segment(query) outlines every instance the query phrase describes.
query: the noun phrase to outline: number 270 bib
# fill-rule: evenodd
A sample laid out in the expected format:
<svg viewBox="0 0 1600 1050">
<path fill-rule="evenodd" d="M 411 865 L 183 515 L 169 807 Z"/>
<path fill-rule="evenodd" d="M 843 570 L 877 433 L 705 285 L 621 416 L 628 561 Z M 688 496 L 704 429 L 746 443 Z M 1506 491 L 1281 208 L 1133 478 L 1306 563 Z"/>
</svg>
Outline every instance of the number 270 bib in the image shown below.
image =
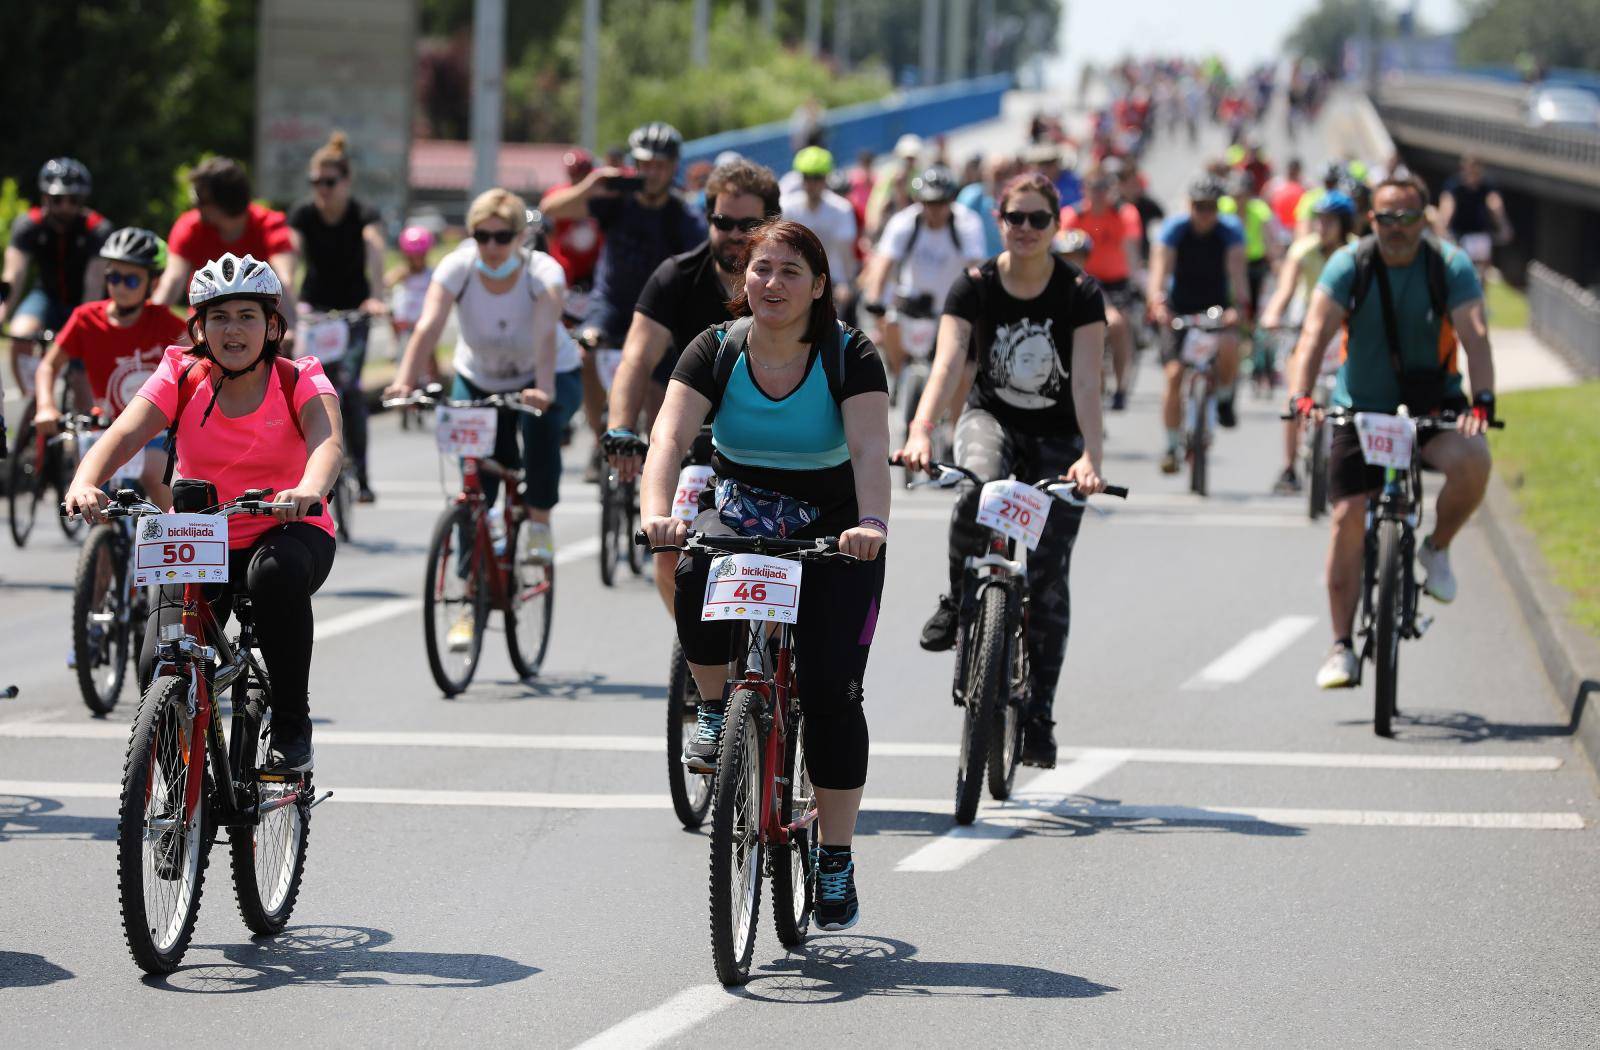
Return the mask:
<svg viewBox="0 0 1600 1050">
<path fill-rule="evenodd" d="M 976 520 L 978 524 L 989 527 L 1012 539 L 1022 541 L 1030 552 L 1038 546 L 1051 508 L 1052 497 L 1025 483 L 1007 479 L 989 482 L 982 488 Z"/>
</svg>

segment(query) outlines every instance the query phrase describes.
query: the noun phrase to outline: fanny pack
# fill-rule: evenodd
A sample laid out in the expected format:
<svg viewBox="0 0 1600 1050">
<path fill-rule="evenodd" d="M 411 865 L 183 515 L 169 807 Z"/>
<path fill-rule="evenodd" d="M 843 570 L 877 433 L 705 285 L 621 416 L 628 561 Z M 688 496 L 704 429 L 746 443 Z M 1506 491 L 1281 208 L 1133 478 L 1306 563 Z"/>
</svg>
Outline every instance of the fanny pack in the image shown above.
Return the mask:
<svg viewBox="0 0 1600 1050">
<path fill-rule="evenodd" d="M 717 479 L 715 491 L 716 508 L 721 522 L 741 535 L 771 538 L 788 538 L 814 521 L 821 515 L 818 508 L 781 493 L 727 479 Z"/>
</svg>

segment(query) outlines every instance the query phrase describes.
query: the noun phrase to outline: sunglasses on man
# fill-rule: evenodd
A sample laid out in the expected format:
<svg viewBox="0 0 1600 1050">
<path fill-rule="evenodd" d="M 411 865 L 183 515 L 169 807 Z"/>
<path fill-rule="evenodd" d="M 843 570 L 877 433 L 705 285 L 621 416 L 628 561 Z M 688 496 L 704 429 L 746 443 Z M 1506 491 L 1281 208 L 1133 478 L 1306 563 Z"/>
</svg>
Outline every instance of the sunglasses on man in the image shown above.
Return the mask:
<svg viewBox="0 0 1600 1050">
<path fill-rule="evenodd" d="M 1036 230 L 1044 230 L 1051 225 L 1055 218 L 1054 214 L 1047 210 L 1037 210 L 1029 211 L 1011 210 L 1003 213 L 1002 218 L 1009 226 L 1019 229 L 1025 225 L 1029 225 Z"/>
<path fill-rule="evenodd" d="M 769 221 L 764 218 L 736 218 L 719 213 L 715 213 L 709 216 L 709 222 L 718 230 L 724 232 L 731 232 L 736 229 L 744 233 L 751 233 Z"/>
<path fill-rule="evenodd" d="M 310 177 L 307 181 L 312 187 L 320 189 L 331 189 L 336 187 L 342 180 L 338 177 Z"/>
<path fill-rule="evenodd" d="M 485 245 L 491 242 L 501 245 L 509 245 L 516 235 L 513 231 L 507 230 L 494 231 L 480 230 L 475 230 L 472 234 L 473 239 L 480 245 Z"/>
<path fill-rule="evenodd" d="M 106 284 L 110 287 L 126 286 L 130 289 L 135 289 L 143 285 L 146 279 L 145 275 L 141 273 L 130 273 L 108 272 L 105 276 Z"/>
<path fill-rule="evenodd" d="M 80 206 L 83 202 L 82 196 L 71 194 L 65 195 L 47 195 L 45 199 L 48 206 Z"/>
<path fill-rule="evenodd" d="M 1404 210 L 1382 211 L 1374 213 L 1374 220 L 1379 224 L 1385 226 L 1411 226 L 1421 221 L 1424 213 L 1418 209 L 1406 209 Z"/>
</svg>

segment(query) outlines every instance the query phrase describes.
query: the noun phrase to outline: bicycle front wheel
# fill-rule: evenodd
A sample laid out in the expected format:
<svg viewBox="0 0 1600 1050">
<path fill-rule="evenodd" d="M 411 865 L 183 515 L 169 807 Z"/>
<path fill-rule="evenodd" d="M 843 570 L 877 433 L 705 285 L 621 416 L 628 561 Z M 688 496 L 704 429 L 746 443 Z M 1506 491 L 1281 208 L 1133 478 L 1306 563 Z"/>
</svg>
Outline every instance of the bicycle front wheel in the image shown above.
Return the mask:
<svg viewBox="0 0 1600 1050">
<path fill-rule="evenodd" d="M 473 542 L 476 524 L 469 506 L 459 504 L 448 509 L 438 518 L 430 544 L 424 583 L 424 633 L 429 666 L 436 684 L 447 697 L 461 693 L 470 683 L 478 663 L 488 611 L 488 581 L 484 576 L 484 560 L 460 549 L 461 531 Z"/>
<path fill-rule="evenodd" d="M 999 707 L 1003 701 L 1008 668 L 1005 660 L 1007 594 L 1003 587 L 991 586 L 982 591 L 977 619 L 970 634 L 966 659 L 967 677 L 963 694 L 965 698 L 963 729 L 958 760 L 955 819 L 958 824 L 972 824 L 982 795 L 990 735 L 997 731 Z"/>
<path fill-rule="evenodd" d="M 1311 520 L 1316 520 L 1326 513 L 1328 489 L 1328 434 L 1326 422 L 1318 421 L 1310 425 L 1310 445 L 1307 470 L 1308 513 Z"/>
<path fill-rule="evenodd" d="M 794 947 L 803 941 L 808 931 L 814 900 L 813 844 L 818 841 L 814 820 L 816 804 L 815 793 L 806 764 L 803 743 L 804 715 L 794 720 L 785 745 L 784 782 L 781 786 L 779 817 L 785 825 L 793 825 L 811 815 L 813 822 L 790 833 L 788 843 L 769 847 L 768 858 L 770 869 L 774 924 L 778 939 L 785 947 Z"/>
<path fill-rule="evenodd" d="M 550 555 L 534 547 L 535 531 L 526 517 L 518 517 L 508 544 L 511 555 L 508 602 L 504 613 L 509 657 L 520 678 L 537 676 L 547 651 L 552 621 L 555 567 Z"/>
<path fill-rule="evenodd" d="M 1376 675 L 1374 705 L 1374 727 L 1376 735 L 1392 737 L 1392 718 L 1396 712 L 1396 701 L 1401 621 L 1402 589 L 1404 578 L 1401 526 L 1397 521 L 1385 520 L 1378 523 L 1378 556 L 1379 574 L 1375 632 L 1375 653 Z"/>
<path fill-rule="evenodd" d="M 38 505 L 42 497 L 38 448 L 31 422 L 24 421 L 18 428 L 18 436 L 8 463 L 7 476 L 7 490 L 9 525 L 14 543 L 21 549 L 30 537 L 37 515 Z"/>
<path fill-rule="evenodd" d="M 352 509 L 355 502 L 351 493 L 353 481 L 346 472 L 341 472 L 331 492 L 332 514 L 334 518 L 337 538 L 341 542 L 348 542 L 352 539 L 350 530 Z"/>
<path fill-rule="evenodd" d="M 203 787 L 197 805 L 190 809 L 185 799 L 189 762 L 206 762 L 204 748 L 191 755 L 193 722 L 186 714 L 187 679 L 175 676 L 156 678 L 144 696 L 128 744 L 120 792 L 117 860 L 119 893 L 125 938 L 137 966 L 151 974 L 169 974 L 178 967 L 193 936 L 214 829 L 210 826 L 209 801 Z"/>
<path fill-rule="evenodd" d="M 81 551 L 75 575 L 73 599 L 72 641 L 76 674 L 85 704 L 97 715 L 106 715 L 114 708 L 124 684 L 129 653 L 130 633 L 126 562 L 118 558 L 116 526 L 107 524 L 93 528 Z"/>
<path fill-rule="evenodd" d="M 705 822 L 711 801 L 713 777 L 689 773 L 682 761 L 682 754 L 697 732 L 699 694 L 680 644 L 674 640 L 668 686 L 666 729 L 666 753 L 669 789 L 676 815 L 686 829 L 700 828 Z"/>
<path fill-rule="evenodd" d="M 1204 377 L 1197 375 L 1191 380 L 1189 453 L 1190 457 L 1190 491 L 1203 497 L 1207 495 L 1208 475 L 1208 446 L 1210 438 L 1208 431 L 1211 400 Z"/>
<path fill-rule="evenodd" d="M 236 771 L 248 790 L 253 790 L 260 817 L 255 825 L 229 828 L 231 870 L 238 908 L 245 925 L 258 936 L 279 934 L 289 921 L 301 887 L 309 839 L 310 802 L 308 782 L 257 782 L 255 773 L 266 764 L 271 714 L 261 691 L 251 690 L 248 701 L 251 709 L 263 711 L 264 718 L 246 718 L 245 729 L 257 742 L 248 769 Z"/>
<path fill-rule="evenodd" d="M 1014 637 L 1012 641 L 1011 666 L 1004 693 L 1001 697 L 990 739 L 986 770 L 989 793 L 997 802 L 1009 799 L 1015 781 L 1016 771 L 1021 759 L 1023 736 L 1023 709 L 1021 700 L 1027 685 L 1026 656 L 1022 637 Z"/>
<path fill-rule="evenodd" d="M 622 554 L 619 536 L 623 525 L 618 522 L 620 516 L 625 523 L 626 515 L 621 511 L 618 485 L 610 475 L 602 472 L 600 488 L 600 502 L 601 506 L 599 568 L 602 584 L 607 587 L 614 587 L 617 566 Z"/>
<path fill-rule="evenodd" d="M 763 770 L 762 737 L 757 725 L 756 710 L 763 697 L 748 689 L 736 689 L 728 700 L 714 790 L 709 868 L 709 903 L 712 956 L 716 975 L 724 985 L 742 985 L 748 978 L 757 927 L 762 873 Z"/>
</svg>

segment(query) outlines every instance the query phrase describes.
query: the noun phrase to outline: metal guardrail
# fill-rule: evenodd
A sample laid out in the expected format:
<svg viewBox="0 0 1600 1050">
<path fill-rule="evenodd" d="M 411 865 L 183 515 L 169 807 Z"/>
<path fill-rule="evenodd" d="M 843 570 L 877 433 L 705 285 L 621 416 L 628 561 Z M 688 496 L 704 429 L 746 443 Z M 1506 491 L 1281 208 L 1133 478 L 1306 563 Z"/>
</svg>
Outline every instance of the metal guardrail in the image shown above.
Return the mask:
<svg viewBox="0 0 1600 1050">
<path fill-rule="evenodd" d="M 1533 128 L 1460 114 L 1451 114 L 1379 102 L 1379 112 L 1385 122 L 1394 125 L 1405 125 L 1425 133 L 1448 136 L 1492 147 L 1588 169 L 1586 181 L 1593 185 L 1600 185 L 1600 134 L 1553 128 Z"/>
<path fill-rule="evenodd" d="M 1571 279 L 1536 261 L 1529 264 L 1527 290 L 1530 329 L 1540 340 L 1559 351 L 1583 375 L 1590 378 L 1600 377 L 1600 298 Z"/>
</svg>

